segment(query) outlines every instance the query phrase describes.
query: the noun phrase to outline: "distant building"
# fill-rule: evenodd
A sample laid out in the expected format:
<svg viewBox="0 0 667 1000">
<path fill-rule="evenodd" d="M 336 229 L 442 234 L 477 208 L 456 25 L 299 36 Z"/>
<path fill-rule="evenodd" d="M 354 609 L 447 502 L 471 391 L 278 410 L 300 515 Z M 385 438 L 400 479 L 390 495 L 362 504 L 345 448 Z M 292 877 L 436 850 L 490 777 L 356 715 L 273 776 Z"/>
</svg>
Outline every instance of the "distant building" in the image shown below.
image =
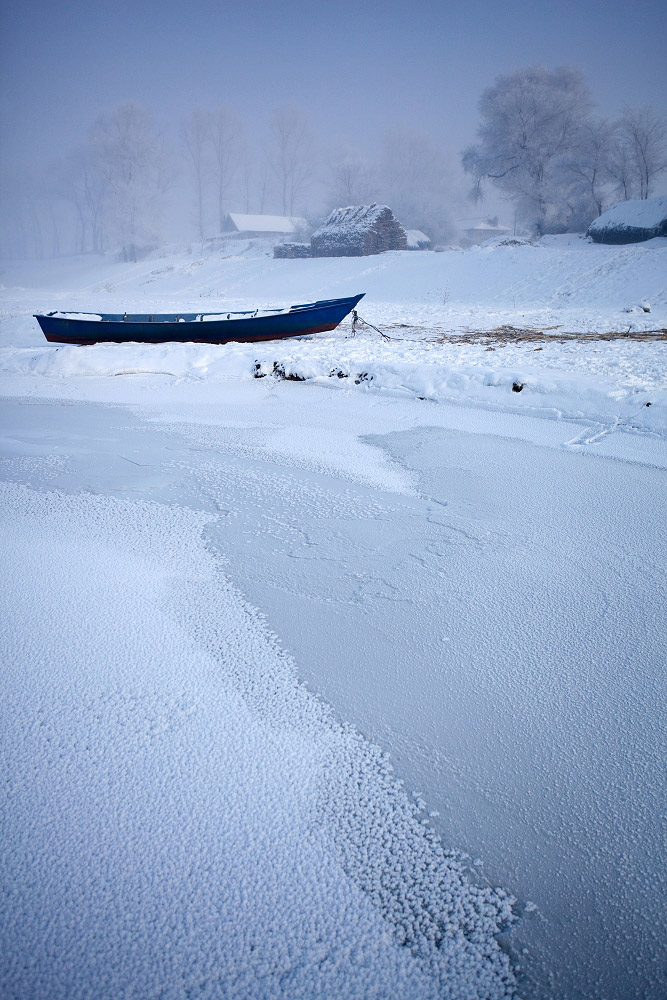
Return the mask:
<svg viewBox="0 0 667 1000">
<path fill-rule="evenodd" d="M 498 218 L 490 218 L 486 220 L 479 222 L 474 226 L 467 228 L 463 228 L 464 235 L 469 244 L 478 245 L 494 237 L 505 237 L 509 235 L 511 231 L 509 228 L 498 225 Z"/>
<path fill-rule="evenodd" d="M 424 250 L 431 249 L 432 244 L 430 238 L 421 231 L 419 230 L 406 230 L 407 244 L 407 248 L 410 250 Z"/>
<path fill-rule="evenodd" d="M 357 256 L 372 255 L 391 250 L 406 250 L 408 245 L 405 230 L 395 218 L 390 208 L 385 205 L 373 204 L 369 206 L 350 206 L 333 210 L 322 226 L 313 233 L 311 239 L 311 248 L 313 257 Z"/>
<path fill-rule="evenodd" d="M 230 213 L 225 217 L 221 235 L 237 234 L 246 237 L 271 237 L 284 238 L 299 235 L 308 229 L 308 221 L 303 218 L 268 215 L 254 215 L 238 213 Z"/>
<path fill-rule="evenodd" d="M 641 200 L 631 200 L 614 204 L 591 223 L 587 234 L 594 242 L 610 244 L 626 244 L 645 241 L 657 237 L 667 237 L 667 195 Z"/>
</svg>

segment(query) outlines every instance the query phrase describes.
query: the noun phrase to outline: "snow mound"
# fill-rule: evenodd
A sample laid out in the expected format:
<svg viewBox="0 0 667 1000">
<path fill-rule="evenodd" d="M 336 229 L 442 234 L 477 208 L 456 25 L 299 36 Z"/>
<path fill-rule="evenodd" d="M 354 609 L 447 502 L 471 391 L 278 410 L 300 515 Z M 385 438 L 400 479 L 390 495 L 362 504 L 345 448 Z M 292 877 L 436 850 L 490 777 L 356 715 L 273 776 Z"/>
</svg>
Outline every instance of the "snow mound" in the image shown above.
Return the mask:
<svg viewBox="0 0 667 1000">
<path fill-rule="evenodd" d="M 3 392 L 53 396 L 60 381 L 73 398 L 105 399 L 111 390 L 102 388 L 101 380 L 127 383 L 122 393 L 130 392 L 126 376 L 150 381 L 154 392 L 167 393 L 167 384 L 198 384 L 197 397 L 215 398 L 222 385 L 264 377 L 311 382 L 350 394 L 371 393 L 431 402 L 474 406 L 496 411 L 528 413 L 550 419 L 583 420 L 608 426 L 620 421 L 623 426 L 667 438 L 667 344 L 664 340 L 560 341 L 547 337 L 513 343 L 490 339 L 448 342 L 410 340 L 407 331 L 403 338 L 385 341 L 373 333 L 347 337 L 341 332 L 330 336 L 253 344 L 202 345 L 194 344 L 100 344 L 84 348 L 73 346 L 12 349 L 0 350 Z"/>
<path fill-rule="evenodd" d="M 667 195 L 649 199 L 624 201 L 614 204 L 589 226 L 588 234 L 595 242 L 606 243 L 626 243 L 641 242 L 657 237 L 667 236 Z"/>
</svg>

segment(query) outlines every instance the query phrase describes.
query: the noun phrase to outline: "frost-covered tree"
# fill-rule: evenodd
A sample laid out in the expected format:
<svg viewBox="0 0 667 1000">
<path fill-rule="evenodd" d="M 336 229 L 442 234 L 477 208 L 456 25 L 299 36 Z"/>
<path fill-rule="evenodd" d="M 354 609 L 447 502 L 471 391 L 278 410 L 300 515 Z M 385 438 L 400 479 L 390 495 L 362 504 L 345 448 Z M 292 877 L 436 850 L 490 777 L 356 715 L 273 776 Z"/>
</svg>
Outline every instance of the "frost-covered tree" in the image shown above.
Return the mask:
<svg viewBox="0 0 667 1000">
<path fill-rule="evenodd" d="M 2 222 L 0 229 L 0 251 L 3 257 L 34 257 L 41 258 L 45 255 L 44 220 L 39 204 L 39 182 L 29 168 L 23 167 L 13 172 L 4 172 L 0 178 L 0 218 Z"/>
<path fill-rule="evenodd" d="M 242 162 L 244 154 L 243 141 L 243 123 L 228 105 L 222 104 L 216 110 L 213 116 L 211 134 L 214 156 L 214 165 L 216 181 L 218 220 L 219 228 L 222 229 L 225 216 L 225 202 L 231 185 Z"/>
<path fill-rule="evenodd" d="M 328 165 L 328 202 L 331 208 L 362 204 L 373 200 L 374 183 L 372 169 L 363 157 L 354 152 L 347 150 L 335 150 L 330 155 Z"/>
<path fill-rule="evenodd" d="M 334 150 L 330 155 L 327 201 L 331 208 L 373 203 L 387 204 L 406 228 L 421 229 L 434 239 L 445 239 L 453 232 L 449 214 L 454 198 L 448 159 L 444 151 L 429 135 L 404 126 L 395 126 L 384 132 L 376 161 L 369 161 L 357 152 L 349 149 Z"/>
<path fill-rule="evenodd" d="M 253 163 L 247 149 L 245 149 L 241 161 L 240 184 L 245 213 L 249 214 L 251 209 L 252 201 L 253 173 Z"/>
<path fill-rule="evenodd" d="M 478 143 L 465 149 L 462 157 L 463 169 L 473 177 L 472 199 L 477 201 L 482 197 L 483 185 L 487 180 L 515 201 L 523 217 L 540 234 L 551 224 L 562 224 L 561 214 L 564 206 L 563 191 L 559 189 L 559 176 L 563 158 L 571 155 L 576 148 L 583 127 L 588 121 L 592 105 L 589 91 L 581 72 L 565 67 L 550 70 L 541 67 L 532 67 L 499 77 L 494 86 L 483 92 L 479 105 L 482 120 L 478 130 Z"/>
<path fill-rule="evenodd" d="M 593 219 L 599 216 L 607 206 L 610 178 L 609 164 L 615 141 L 615 126 L 608 119 L 587 121 L 582 124 L 571 152 L 560 160 L 560 168 L 554 171 L 555 182 L 554 189 L 562 193 L 563 200 L 569 209 L 569 228 L 585 230 Z"/>
<path fill-rule="evenodd" d="M 90 250 L 96 253 L 103 249 L 104 237 L 104 213 L 107 189 L 107 178 L 93 146 L 77 148 L 55 171 L 56 184 L 58 192 L 74 209 L 77 222 L 77 248 L 81 253 Z"/>
<path fill-rule="evenodd" d="M 211 166 L 208 155 L 208 146 L 212 133 L 212 121 L 210 112 L 201 108 L 197 108 L 188 115 L 183 117 L 181 123 L 181 136 L 194 186 L 197 230 L 199 239 L 203 242 L 205 235 L 204 212 L 204 190 L 206 182 L 211 174 Z"/>
<path fill-rule="evenodd" d="M 633 156 L 631 150 L 617 128 L 615 130 L 607 162 L 607 167 L 610 179 L 613 186 L 612 192 L 614 197 L 620 200 L 628 200 L 638 197 L 637 176 Z"/>
<path fill-rule="evenodd" d="M 266 144 L 261 144 L 257 150 L 244 141 L 242 147 L 240 163 L 238 192 L 242 200 L 244 211 L 248 214 L 254 213 L 263 214 L 267 209 L 272 196 L 273 182 L 274 178 L 272 166 L 269 159 L 269 151 Z"/>
<path fill-rule="evenodd" d="M 255 167 L 254 202 L 260 215 L 264 213 L 271 194 L 272 182 L 272 169 L 267 155 L 266 150 L 262 150 L 258 156 Z"/>
<path fill-rule="evenodd" d="M 429 135 L 406 127 L 394 127 L 384 132 L 377 174 L 378 200 L 385 201 L 405 227 L 423 230 L 433 239 L 446 239 L 452 230 L 448 212 L 453 200 L 451 174 L 446 154 Z"/>
<path fill-rule="evenodd" d="M 121 243 L 123 260 L 136 260 L 137 248 L 153 243 L 158 238 L 163 198 L 172 177 L 164 141 L 155 129 L 150 114 L 138 104 L 131 102 L 119 106 L 98 118 L 91 132 L 91 144 L 103 175 L 106 186 L 105 215 L 110 233 Z"/>
<path fill-rule="evenodd" d="M 64 186 L 65 166 L 57 162 L 49 162 L 36 167 L 23 167 L 17 172 L 4 172 L 0 180 L 0 257 L 56 257 L 62 253 L 79 252 L 90 248 L 89 220 L 85 212 L 85 202 L 80 202 L 85 224 L 85 233 L 82 228 L 79 214 L 75 211 Z M 67 181 L 72 179 L 74 171 L 70 169 Z"/>
<path fill-rule="evenodd" d="M 314 143 L 313 132 L 307 119 L 297 107 L 285 106 L 276 109 L 272 114 L 269 125 L 270 142 L 267 152 L 269 162 L 277 181 L 278 191 L 283 213 L 290 216 L 294 215 L 295 205 L 302 196 L 313 178 L 315 166 Z"/>
</svg>

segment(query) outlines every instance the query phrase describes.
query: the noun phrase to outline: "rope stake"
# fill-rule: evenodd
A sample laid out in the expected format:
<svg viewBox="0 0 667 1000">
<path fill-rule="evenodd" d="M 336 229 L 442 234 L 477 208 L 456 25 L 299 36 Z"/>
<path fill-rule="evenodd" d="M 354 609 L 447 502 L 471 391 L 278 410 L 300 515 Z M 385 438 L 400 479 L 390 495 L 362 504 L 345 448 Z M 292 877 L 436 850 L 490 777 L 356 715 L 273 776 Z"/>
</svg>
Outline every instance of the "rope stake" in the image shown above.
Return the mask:
<svg viewBox="0 0 667 1000">
<path fill-rule="evenodd" d="M 378 333 L 386 340 L 397 339 L 390 337 L 378 328 L 358 315 L 356 308 L 352 312 L 352 336 L 356 335 L 358 324 L 368 327 Z"/>
</svg>

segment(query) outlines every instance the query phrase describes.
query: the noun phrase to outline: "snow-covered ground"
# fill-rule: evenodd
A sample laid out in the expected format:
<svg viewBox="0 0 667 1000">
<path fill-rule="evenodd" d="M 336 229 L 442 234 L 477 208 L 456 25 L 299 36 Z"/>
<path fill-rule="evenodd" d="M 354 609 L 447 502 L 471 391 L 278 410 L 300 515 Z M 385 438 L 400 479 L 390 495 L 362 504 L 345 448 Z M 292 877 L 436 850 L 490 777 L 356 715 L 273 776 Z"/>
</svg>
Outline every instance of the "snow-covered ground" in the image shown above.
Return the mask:
<svg viewBox="0 0 667 1000">
<path fill-rule="evenodd" d="M 660 339 L 563 339 L 559 334 L 657 331 L 667 327 L 667 241 L 614 249 L 567 237 L 526 245 L 359 259 L 273 261 L 260 243 L 196 255 L 176 252 L 133 265 L 96 258 L 3 265 L 1 342 L 4 686 L 2 739 L 6 785 L 3 990 L 10 997 L 314 997 L 658 997 L 667 981 L 664 939 L 664 680 L 666 625 L 667 341 Z M 275 305 L 366 290 L 359 312 L 393 339 L 367 329 L 261 345 L 60 347 L 45 345 L 32 311 L 195 311 Z M 461 330 L 514 329 L 461 342 Z"/>
<path fill-rule="evenodd" d="M 100 311 L 207 311 L 279 306 L 366 291 L 358 311 L 375 324 L 404 324 L 446 330 L 487 330 L 509 323 L 521 327 L 534 326 L 554 332 L 647 330 L 667 327 L 667 291 L 665 287 L 665 238 L 633 246 L 597 246 L 580 236 L 553 236 L 532 245 L 484 245 L 461 252 L 392 252 L 373 257 L 293 260 L 273 260 L 267 241 L 230 241 L 220 246 L 194 248 L 192 256 L 166 249 L 134 265 L 92 256 L 44 262 L 37 272 L 31 263 L 0 264 L 0 282 L 11 289 L 12 343 L 39 343 L 38 329 L 31 319 L 32 312 L 58 309 Z"/>
</svg>

